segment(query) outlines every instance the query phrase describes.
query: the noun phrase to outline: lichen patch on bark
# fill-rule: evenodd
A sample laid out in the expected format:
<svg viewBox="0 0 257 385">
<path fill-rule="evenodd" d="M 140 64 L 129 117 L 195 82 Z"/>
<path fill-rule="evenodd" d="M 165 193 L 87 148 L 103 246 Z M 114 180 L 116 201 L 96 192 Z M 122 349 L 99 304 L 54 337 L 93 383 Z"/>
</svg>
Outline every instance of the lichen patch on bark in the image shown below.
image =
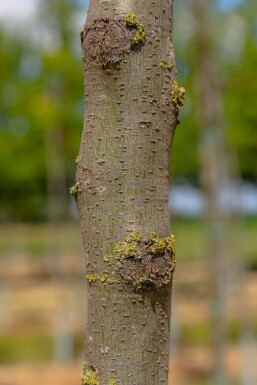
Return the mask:
<svg viewBox="0 0 257 385">
<path fill-rule="evenodd" d="M 125 282 L 131 285 L 136 291 L 153 289 L 154 288 L 160 289 L 161 287 L 170 283 L 172 275 L 174 268 L 171 266 L 170 259 L 167 255 L 159 255 L 155 257 L 151 254 L 145 254 L 140 261 L 133 258 L 125 259 L 122 263 L 119 273 L 123 280 Z"/>
<path fill-rule="evenodd" d="M 176 251 L 174 236 L 172 234 L 164 239 L 162 239 L 155 233 L 151 233 L 148 239 L 143 240 L 141 236 L 137 231 L 130 236 L 126 238 L 122 244 L 118 242 L 114 248 L 115 257 L 118 261 L 118 272 L 123 282 L 132 286 L 135 291 L 154 289 L 158 289 L 170 283 L 175 269 L 176 261 L 175 255 Z"/>
<path fill-rule="evenodd" d="M 83 371 L 80 382 L 81 385 L 100 385 L 100 378 L 98 374 L 96 369 L 91 365 L 88 365 L 86 362 L 83 366 Z"/>
</svg>

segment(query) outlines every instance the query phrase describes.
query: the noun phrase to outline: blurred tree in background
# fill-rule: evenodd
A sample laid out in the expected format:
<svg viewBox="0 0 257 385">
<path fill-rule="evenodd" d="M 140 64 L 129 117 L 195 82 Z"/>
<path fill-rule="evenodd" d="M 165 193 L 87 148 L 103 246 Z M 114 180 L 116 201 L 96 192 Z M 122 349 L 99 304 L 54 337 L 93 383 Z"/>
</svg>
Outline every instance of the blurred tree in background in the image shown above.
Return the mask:
<svg viewBox="0 0 257 385">
<path fill-rule="evenodd" d="M 226 134 L 229 154 L 232 162 L 236 162 L 241 176 L 245 180 L 256 182 L 257 173 L 255 165 L 257 150 L 256 130 L 257 114 L 256 104 L 254 100 L 257 88 L 254 71 L 256 67 L 257 55 L 257 37 L 256 2 L 252 0 L 237 1 L 240 5 L 234 8 L 224 9 L 220 4 L 233 2 L 216 1 L 212 2 L 212 7 L 215 14 L 215 23 L 209 26 L 215 39 L 215 62 L 219 64 L 220 69 L 219 73 L 223 91 L 225 116 L 226 120 Z M 187 0 L 176 2 L 175 12 L 179 14 L 175 21 L 176 25 L 174 29 L 175 47 L 180 83 L 184 84 L 187 91 L 187 105 L 182 109 L 181 122 L 174 139 L 176 144 L 172 156 L 174 157 L 172 175 L 178 179 L 185 177 L 198 185 L 199 177 L 199 164 L 197 147 L 200 140 L 200 130 L 197 124 L 197 105 L 196 94 L 193 83 L 195 78 L 196 70 L 193 63 L 195 63 L 194 36 L 195 25 Z"/>
<path fill-rule="evenodd" d="M 1 167 L 0 190 L 0 220 L 34 221 L 67 219 L 70 215 L 69 208 L 69 186 L 73 184 L 75 171 L 75 160 L 83 124 L 83 83 L 78 22 L 79 15 L 84 17 L 86 1 L 66 0 L 45 0 L 40 2 L 38 17 L 35 26 L 20 33 L 1 27 L 0 32 L 0 137 L 0 161 Z M 257 56 L 257 24 L 254 0 L 245 0 L 235 8 L 225 11 L 218 6 L 218 2 L 213 2 L 213 10 L 216 14 L 216 25 L 210 25 L 216 38 L 216 59 L 221 69 L 220 73 L 223 90 L 226 121 L 226 133 L 232 158 L 238 165 L 240 173 L 243 179 L 256 182 L 257 138 L 256 126 L 257 118 L 256 102 L 257 86 L 255 75 Z M 176 132 L 171 176 L 177 182 L 183 178 L 198 185 L 198 147 L 200 132 L 195 114 L 195 91 L 193 87 L 194 70 L 194 43 L 193 39 L 194 23 L 186 0 L 175 2 L 177 15 L 174 40 L 180 83 L 185 85 L 187 92 L 187 104 L 182 110 L 181 123 Z"/>
<path fill-rule="evenodd" d="M 1 89 L 1 105 L 0 109 L 1 123 L 1 141 L 0 160 L 2 167 L 1 188 L 1 220 L 46 220 L 51 215 L 55 220 L 67 218 L 68 194 L 68 187 L 74 179 L 77 145 L 79 141 L 83 122 L 83 80 L 80 53 L 80 46 L 79 35 L 76 29 L 75 15 L 80 6 L 73 0 L 60 1 L 56 0 L 41 1 L 37 23 L 37 28 L 19 35 L 2 29 L 0 41 L 1 73 L 0 79 Z"/>
<path fill-rule="evenodd" d="M 257 67 L 257 29 L 256 2 L 253 0 L 246 0 L 236 14 L 229 16 L 231 25 L 227 25 L 227 35 L 231 37 L 231 44 L 227 47 L 228 53 L 224 52 L 225 76 L 224 86 L 225 94 L 225 106 L 227 115 L 228 129 L 228 139 L 237 157 L 242 178 L 256 183 L 257 179 L 256 156 L 257 158 L 257 132 L 256 128 L 257 122 L 256 94 L 257 90 L 257 84 L 255 71 Z"/>
</svg>

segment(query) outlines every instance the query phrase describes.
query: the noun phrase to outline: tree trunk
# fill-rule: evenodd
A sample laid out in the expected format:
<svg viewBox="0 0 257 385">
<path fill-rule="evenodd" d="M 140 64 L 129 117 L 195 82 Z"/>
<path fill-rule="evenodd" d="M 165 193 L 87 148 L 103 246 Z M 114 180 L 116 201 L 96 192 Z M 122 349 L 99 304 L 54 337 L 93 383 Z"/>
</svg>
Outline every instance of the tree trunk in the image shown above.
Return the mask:
<svg viewBox="0 0 257 385">
<path fill-rule="evenodd" d="M 84 244 L 86 263 L 86 275 L 88 283 L 88 312 L 87 316 L 86 359 L 81 380 L 84 385 L 134 384 L 139 385 L 167 384 L 169 351 L 169 337 L 172 277 L 175 266 L 175 240 L 170 234 L 170 220 L 168 208 L 168 165 L 170 149 L 180 107 L 184 100 L 184 89 L 177 84 L 171 33 L 173 1 L 153 0 L 138 1 L 134 0 L 93 0 L 90 5 L 86 25 L 81 33 L 85 87 L 85 120 L 77 168 L 76 185 L 70 189 L 77 202 Z"/>
</svg>

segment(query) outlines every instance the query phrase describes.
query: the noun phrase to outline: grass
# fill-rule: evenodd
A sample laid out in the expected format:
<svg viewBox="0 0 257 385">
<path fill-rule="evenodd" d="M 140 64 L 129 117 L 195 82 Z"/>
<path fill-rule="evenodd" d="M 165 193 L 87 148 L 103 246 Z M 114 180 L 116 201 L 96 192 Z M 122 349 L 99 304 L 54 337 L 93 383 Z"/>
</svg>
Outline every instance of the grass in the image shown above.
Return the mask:
<svg viewBox="0 0 257 385">
<path fill-rule="evenodd" d="M 54 343 L 54 339 L 52 335 L 47 335 L 41 334 L 35 335 L 26 334 L 22 335 L 10 335 L 0 336 L 0 364 L 9 363 L 19 363 L 28 362 L 33 363 L 45 361 L 50 361 L 53 359 Z M 74 352 L 75 356 L 79 356 L 83 348 L 83 336 L 77 334 L 74 339 Z"/>
<path fill-rule="evenodd" d="M 237 262 L 247 268 L 256 270 L 257 266 L 257 218 L 244 218 L 241 220 L 233 219 L 222 229 L 225 239 L 229 257 L 233 263 Z M 177 249 L 181 260 L 186 262 L 205 259 L 208 249 L 208 242 L 209 230 L 207 225 L 203 221 L 197 220 L 183 220 L 176 217 L 172 222 L 172 231 L 176 237 Z"/>
<path fill-rule="evenodd" d="M 186 346 L 190 345 L 199 346 L 209 346 L 212 342 L 213 327 L 211 323 L 205 322 L 197 323 L 187 325 L 183 325 L 181 331 L 181 343 Z M 242 325 L 236 320 L 231 320 L 227 325 L 228 342 L 235 344 L 240 342 L 241 332 Z M 252 338 L 257 338 L 257 319 L 253 326 L 252 334 L 253 332 Z"/>
<path fill-rule="evenodd" d="M 56 253 L 72 254 L 82 249 L 82 239 L 80 233 L 79 224 L 72 222 L 70 223 L 65 223 L 56 225 L 46 224 L 9 224 L 5 226 L 0 226 L 0 255 L 3 257 L 7 255 L 17 255 L 17 256 L 26 254 L 27 258 L 38 258 L 50 256 Z M 10 234 L 12 234 L 12 238 L 10 241 Z"/>
<path fill-rule="evenodd" d="M 200 221 L 196 220 L 182 220 L 177 218 L 172 221 L 171 227 L 173 232 L 175 236 L 178 254 L 183 261 L 187 261 L 198 260 L 203 258 L 206 245 L 206 242 L 204 238 L 204 234 L 203 225 Z"/>
<path fill-rule="evenodd" d="M 3 363 L 26 362 L 26 361 L 35 362 L 49 360 L 52 358 L 52 340 L 51 336 L 41 335 L 32 336 L 30 335 L 20 336 L 11 335 L 7 336 L 0 336 L 0 362 Z"/>
</svg>

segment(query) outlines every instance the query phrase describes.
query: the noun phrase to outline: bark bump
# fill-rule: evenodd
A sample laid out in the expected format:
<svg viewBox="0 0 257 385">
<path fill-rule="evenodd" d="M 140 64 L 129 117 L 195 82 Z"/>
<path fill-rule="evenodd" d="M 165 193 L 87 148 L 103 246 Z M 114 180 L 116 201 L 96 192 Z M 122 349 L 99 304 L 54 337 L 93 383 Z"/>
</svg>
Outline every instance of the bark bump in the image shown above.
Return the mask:
<svg viewBox="0 0 257 385">
<path fill-rule="evenodd" d="M 155 233 L 151 233 L 149 239 L 143 240 L 141 236 L 138 232 L 135 232 L 122 243 L 116 243 L 114 250 L 115 257 L 118 261 L 118 272 L 123 282 L 132 286 L 135 291 L 158 289 L 170 283 L 175 269 L 176 261 L 175 255 L 176 253 L 175 240 L 172 234 L 163 240 Z"/>
<path fill-rule="evenodd" d="M 111 67 L 119 67 L 119 62 L 123 59 L 125 54 L 127 54 L 136 49 L 145 41 L 145 33 L 143 24 L 138 22 L 137 16 L 133 14 L 130 14 L 124 17 L 106 18 L 95 20 L 88 26 L 85 29 L 81 34 L 81 38 L 83 49 L 83 60 L 89 63 L 100 66 L 104 69 Z"/>
</svg>

